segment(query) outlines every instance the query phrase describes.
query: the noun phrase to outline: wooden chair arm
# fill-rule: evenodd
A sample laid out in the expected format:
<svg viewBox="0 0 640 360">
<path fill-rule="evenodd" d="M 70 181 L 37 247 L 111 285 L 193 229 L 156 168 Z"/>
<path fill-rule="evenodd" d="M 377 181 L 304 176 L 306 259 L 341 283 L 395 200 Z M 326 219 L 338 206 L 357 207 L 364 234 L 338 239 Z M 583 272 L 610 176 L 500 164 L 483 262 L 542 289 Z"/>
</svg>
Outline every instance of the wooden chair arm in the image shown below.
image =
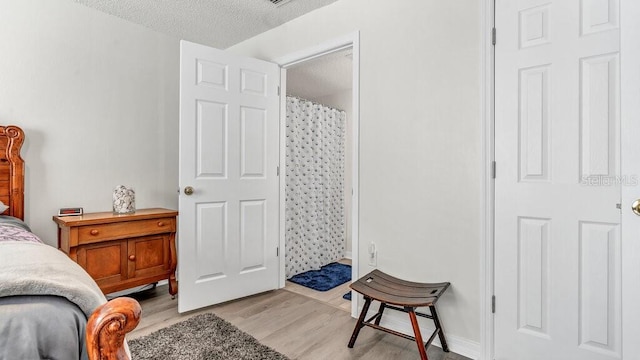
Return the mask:
<svg viewBox="0 0 640 360">
<path fill-rule="evenodd" d="M 132 298 L 124 297 L 118 297 L 97 308 L 90 317 L 87 324 L 86 341 L 87 350 L 90 360 L 129 360 L 124 344 L 126 334 L 134 329 L 139 324 L 141 313 L 141 308 L 138 302 Z"/>
</svg>

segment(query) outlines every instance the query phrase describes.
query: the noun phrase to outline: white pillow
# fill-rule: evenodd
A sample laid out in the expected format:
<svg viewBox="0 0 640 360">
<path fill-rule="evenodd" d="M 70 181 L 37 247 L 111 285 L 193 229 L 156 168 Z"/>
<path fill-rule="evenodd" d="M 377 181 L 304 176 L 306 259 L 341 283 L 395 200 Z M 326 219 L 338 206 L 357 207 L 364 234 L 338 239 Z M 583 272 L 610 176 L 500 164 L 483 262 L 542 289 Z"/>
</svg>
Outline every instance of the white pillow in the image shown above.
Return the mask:
<svg viewBox="0 0 640 360">
<path fill-rule="evenodd" d="M 0 201 L 0 213 L 3 213 L 10 207 L 6 205 Z"/>
</svg>

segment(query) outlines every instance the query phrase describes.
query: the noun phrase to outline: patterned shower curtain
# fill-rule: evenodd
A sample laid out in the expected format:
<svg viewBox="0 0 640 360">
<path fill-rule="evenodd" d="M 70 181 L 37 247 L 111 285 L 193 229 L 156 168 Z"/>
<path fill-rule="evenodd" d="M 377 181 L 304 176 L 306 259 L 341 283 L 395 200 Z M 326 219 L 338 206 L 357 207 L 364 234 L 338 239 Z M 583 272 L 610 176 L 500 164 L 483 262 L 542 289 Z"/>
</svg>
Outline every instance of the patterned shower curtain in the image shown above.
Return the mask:
<svg viewBox="0 0 640 360">
<path fill-rule="evenodd" d="M 344 165 L 345 150 L 344 145 L 346 113 L 342 111 L 301 99 L 287 96 L 286 131 L 287 140 L 286 161 L 286 278 L 310 270 L 318 270 L 320 267 L 343 258 L 345 249 L 344 176 Z"/>
</svg>

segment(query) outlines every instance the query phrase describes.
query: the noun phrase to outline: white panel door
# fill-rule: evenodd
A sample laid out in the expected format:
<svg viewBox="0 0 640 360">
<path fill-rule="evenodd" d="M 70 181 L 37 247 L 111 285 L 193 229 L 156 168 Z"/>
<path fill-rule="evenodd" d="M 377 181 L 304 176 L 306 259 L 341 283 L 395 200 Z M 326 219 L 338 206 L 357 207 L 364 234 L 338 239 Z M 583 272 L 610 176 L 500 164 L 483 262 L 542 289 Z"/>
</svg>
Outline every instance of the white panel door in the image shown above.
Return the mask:
<svg viewBox="0 0 640 360">
<path fill-rule="evenodd" d="M 637 303 L 640 296 L 640 231 L 640 217 L 632 211 L 633 202 L 640 198 L 640 55 L 640 47 L 638 43 L 640 36 L 640 2 L 635 0 L 621 0 L 621 14 L 620 18 L 621 28 L 621 142 L 621 167 L 624 180 L 622 190 L 622 259 L 623 355 L 623 359 L 640 359 L 640 342 L 637 337 L 640 332 L 640 308 Z"/>
<path fill-rule="evenodd" d="M 178 305 L 179 313 L 277 288 L 279 283 L 278 242 L 278 205 L 279 95 L 280 71 L 278 65 L 255 59 L 235 56 L 220 50 L 188 42 L 181 41 L 180 87 L 180 182 L 178 259 L 180 295 Z M 186 187 L 193 187 L 193 195 L 185 194 Z"/>
<path fill-rule="evenodd" d="M 592 360 L 619 359 L 622 355 L 622 314 L 621 189 L 620 146 L 620 10 L 618 0 L 496 0 L 496 80 L 495 139 L 497 164 L 495 218 L 495 359 L 507 360 L 570 359 Z"/>
</svg>

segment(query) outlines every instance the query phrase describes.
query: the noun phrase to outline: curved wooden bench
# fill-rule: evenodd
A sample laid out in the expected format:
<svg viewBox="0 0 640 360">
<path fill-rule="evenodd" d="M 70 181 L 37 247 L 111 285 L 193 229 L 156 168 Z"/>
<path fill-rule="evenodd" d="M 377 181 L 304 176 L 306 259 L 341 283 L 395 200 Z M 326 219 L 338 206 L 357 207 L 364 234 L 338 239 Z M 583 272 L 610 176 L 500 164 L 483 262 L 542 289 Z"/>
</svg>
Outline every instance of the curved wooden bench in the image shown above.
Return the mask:
<svg viewBox="0 0 640 360">
<path fill-rule="evenodd" d="M 350 285 L 351 289 L 363 295 L 365 302 L 348 345 L 349 349 L 353 347 L 361 329 L 366 326 L 408 339 L 416 341 L 419 351 L 422 360 L 428 360 L 426 350 L 438 334 L 443 351 L 449 352 L 442 326 L 438 317 L 435 305 L 439 298 L 446 290 L 450 286 L 450 282 L 436 283 L 420 283 L 407 281 L 396 278 L 376 269 Z M 384 311 L 387 308 L 408 313 L 410 318 L 415 336 L 410 336 L 379 325 Z M 434 320 L 435 330 L 424 344 L 417 320 L 417 316 L 425 317 Z M 380 306 L 377 313 L 365 322 L 366 315 L 373 300 L 380 301 Z M 414 311 L 418 307 L 428 307 L 431 313 L 430 315 Z"/>
</svg>

